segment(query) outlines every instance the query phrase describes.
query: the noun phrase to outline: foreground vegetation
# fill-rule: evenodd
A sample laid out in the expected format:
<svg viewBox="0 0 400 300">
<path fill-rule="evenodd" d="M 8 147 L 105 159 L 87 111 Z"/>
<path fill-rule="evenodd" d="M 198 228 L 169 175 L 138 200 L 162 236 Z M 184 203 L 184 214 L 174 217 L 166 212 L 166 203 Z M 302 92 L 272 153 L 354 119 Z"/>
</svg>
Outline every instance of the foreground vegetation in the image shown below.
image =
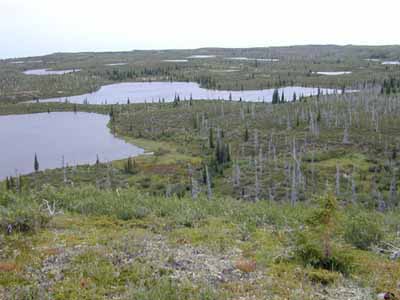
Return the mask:
<svg viewBox="0 0 400 300">
<path fill-rule="evenodd" d="M 355 299 L 372 299 L 376 292 L 396 291 L 400 265 L 378 250 L 366 251 L 374 244 L 388 242 L 393 243 L 399 223 L 398 212 L 380 214 L 354 204 L 341 209 L 330 195 L 313 200 L 314 205 L 297 204 L 295 209 L 290 205 L 265 201 L 245 202 L 225 197 L 219 197 L 211 201 L 202 196 L 195 201 L 189 198 L 147 196 L 133 188 L 114 191 L 100 191 L 94 187 L 55 189 L 47 185 L 42 191 L 20 196 L 7 193 L 1 195 L 3 231 L 11 224 L 13 233 L 2 237 L 0 281 L 3 287 L 2 294 L 5 299 L 196 299 L 227 299 L 254 296 L 258 299 L 325 299 L 317 293 L 324 287 L 328 297 L 339 299 L 352 294 Z M 49 205 L 55 212 L 42 207 L 44 199 L 51 199 Z"/>
<path fill-rule="evenodd" d="M 399 179 L 400 107 L 398 66 L 382 67 L 379 63 L 371 70 L 323 82 L 315 77 L 299 76 L 293 81 L 300 84 L 362 86 L 360 92 L 341 95 L 325 95 L 277 104 L 224 101 L 176 101 L 169 103 L 110 105 L 82 105 L 63 103 L 38 103 L 14 104 L 6 100 L 0 106 L 0 114 L 75 112 L 94 112 L 110 115 L 109 128 L 113 134 L 143 148 L 150 154 L 107 163 L 38 171 L 32 174 L 12 178 L 0 183 L 0 299 L 376 299 L 377 295 L 391 299 L 400 298 Z M 207 54 L 274 57 L 281 59 L 280 71 L 292 65 L 293 70 L 306 61 L 309 69 L 311 60 L 341 70 L 349 67 L 365 58 L 396 59 L 397 47 L 355 49 L 330 47 L 311 53 L 303 49 L 296 49 L 293 62 L 284 62 L 290 48 L 243 50 L 210 49 L 192 53 L 183 51 L 180 55 Z M 182 80 L 192 80 L 188 74 L 199 76 L 204 65 L 220 67 L 230 62 L 217 58 L 211 62 L 193 60 L 189 65 L 200 69 L 193 73 L 184 67 L 171 67 Z M 64 84 L 75 76 L 77 83 L 87 73 L 82 65 L 67 65 L 74 55 L 57 54 L 67 60 L 60 67 L 81 67 L 83 72 L 63 76 L 57 83 Z M 178 52 L 152 53 L 158 59 L 175 59 Z M 146 66 L 152 66 L 152 56 L 138 52 L 131 55 L 141 56 Z M 221 88 L 235 84 L 233 78 L 216 80 Z M 97 66 L 99 58 L 82 53 L 81 58 Z M 255 61 L 246 61 L 239 64 L 249 72 Z M 257 75 L 244 85 L 250 89 L 257 81 Z M 101 54 L 102 59 L 115 59 L 115 54 Z M 108 71 L 96 73 L 101 83 Z M 280 82 L 270 81 L 263 79 L 263 83 L 278 86 Z"/>
</svg>

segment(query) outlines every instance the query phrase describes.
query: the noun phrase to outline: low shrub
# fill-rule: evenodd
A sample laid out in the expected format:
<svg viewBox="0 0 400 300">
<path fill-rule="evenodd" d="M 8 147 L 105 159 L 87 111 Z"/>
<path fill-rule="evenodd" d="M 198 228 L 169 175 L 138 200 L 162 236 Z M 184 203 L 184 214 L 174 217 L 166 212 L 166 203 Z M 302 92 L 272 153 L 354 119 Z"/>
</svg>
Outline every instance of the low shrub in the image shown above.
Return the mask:
<svg viewBox="0 0 400 300">
<path fill-rule="evenodd" d="M 354 259 L 352 255 L 347 251 L 348 249 L 335 244 L 331 240 L 329 247 L 327 247 L 326 243 L 321 240 L 321 237 L 309 232 L 298 232 L 296 238 L 294 254 L 295 259 L 299 260 L 304 266 L 310 266 L 317 269 L 322 269 L 330 271 L 335 271 L 347 275 L 352 271 Z"/>
<path fill-rule="evenodd" d="M 336 199 L 332 194 L 318 199 L 319 207 L 313 210 L 313 212 L 306 222 L 307 226 L 295 233 L 295 246 L 294 254 L 297 259 L 306 266 L 310 266 L 318 269 L 322 269 L 339 272 L 343 274 L 349 274 L 353 265 L 353 258 L 346 249 L 339 244 L 335 239 L 339 211 Z"/>
<path fill-rule="evenodd" d="M 345 241 L 359 249 L 366 250 L 375 244 L 379 243 L 383 239 L 384 234 L 379 223 L 363 212 L 358 214 L 350 217 L 348 221 L 345 225 L 344 233 L 344 237 Z"/>
<path fill-rule="evenodd" d="M 35 202 L 29 202 L 27 198 L 22 199 L 17 197 L 11 199 L 5 204 L 0 206 L 0 230 L 5 233 L 10 234 L 16 232 L 31 232 L 46 226 L 51 218 L 48 213 L 41 209 L 41 207 Z"/>
</svg>

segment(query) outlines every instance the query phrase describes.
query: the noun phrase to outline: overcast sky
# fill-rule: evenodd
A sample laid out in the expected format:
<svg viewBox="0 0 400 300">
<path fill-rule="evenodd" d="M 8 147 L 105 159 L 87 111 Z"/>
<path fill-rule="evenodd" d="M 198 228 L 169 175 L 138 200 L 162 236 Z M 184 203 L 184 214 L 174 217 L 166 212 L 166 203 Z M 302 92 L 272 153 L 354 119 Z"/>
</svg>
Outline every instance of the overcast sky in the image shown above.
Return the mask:
<svg viewBox="0 0 400 300">
<path fill-rule="evenodd" d="M 400 44 L 400 0 L 331 0 L 241 0 L 107 0 L 0 0 L 0 58 L 38 55 L 56 52 L 65 52 L 146 49 L 196 48 L 209 46 L 222 47 L 244 47 L 307 44 L 367 44 L 371 45 Z"/>
</svg>

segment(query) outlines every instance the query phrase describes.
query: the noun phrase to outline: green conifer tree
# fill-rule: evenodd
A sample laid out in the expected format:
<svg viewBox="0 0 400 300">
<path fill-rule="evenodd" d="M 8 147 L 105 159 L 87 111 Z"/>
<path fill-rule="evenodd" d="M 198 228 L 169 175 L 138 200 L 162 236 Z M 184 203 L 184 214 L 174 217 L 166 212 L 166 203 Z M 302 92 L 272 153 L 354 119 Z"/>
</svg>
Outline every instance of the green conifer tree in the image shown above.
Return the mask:
<svg viewBox="0 0 400 300">
<path fill-rule="evenodd" d="M 36 152 L 34 158 L 34 168 L 35 172 L 38 172 L 39 170 L 39 164 Z"/>
</svg>

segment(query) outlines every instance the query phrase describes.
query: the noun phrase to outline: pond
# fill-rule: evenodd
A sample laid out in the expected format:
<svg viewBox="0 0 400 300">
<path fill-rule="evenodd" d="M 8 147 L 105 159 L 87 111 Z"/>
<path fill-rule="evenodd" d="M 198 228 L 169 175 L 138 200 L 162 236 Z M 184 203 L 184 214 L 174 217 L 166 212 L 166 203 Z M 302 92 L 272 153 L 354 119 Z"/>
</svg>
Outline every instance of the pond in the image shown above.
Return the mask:
<svg viewBox="0 0 400 300">
<path fill-rule="evenodd" d="M 127 63 L 122 62 L 118 62 L 116 63 L 112 63 L 104 64 L 107 66 L 120 66 L 127 65 Z"/>
<path fill-rule="evenodd" d="M 270 62 L 278 62 L 279 60 L 280 59 L 268 58 L 257 58 L 239 57 L 227 57 L 224 59 L 229 60 L 246 61 L 253 61 Z"/>
<path fill-rule="evenodd" d="M 186 59 L 166 59 L 162 61 L 164 62 L 168 62 L 177 63 L 181 63 L 188 62 L 188 60 Z"/>
<path fill-rule="evenodd" d="M 34 157 L 36 152 L 39 163 L 40 170 L 58 168 L 62 167 L 62 158 L 64 157 L 65 164 L 71 166 L 85 164 L 95 164 L 98 155 L 100 162 L 112 161 L 142 154 L 144 150 L 113 136 L 107 126 L 110 116 L 91 113 L 54 112 L 46 113 L 19 115 L 12 115 L 0 116 L 0 180 L 8 176 L 15 176 L 16 172 L 20 174 L 27 174 L 34 171 Z"/>
<path fill-rule="evenodd" d="M 252 101 L 262 101 L 271 102 L 274 90 L 275 89 L 234 91 L 214 90 L 210 90 L 202 88 L 196 83 L 190 82 L 132 82 L 130 83 L 121 83 L 102 86 L 98 91 L 91 93 L 80 95 L 67 97 L 44 99 L 39 102 L 66 102 L 77 103 L 100 104 L 112 104 L 119 103 L 124 104 L 128 102 L 133 103 L 156 102 L 163 99 L 167 102 L 172 102 L 177 95 L 182 100 L 191 98 L 200 100 L 213 99 L 235 100 Z M 292 86 L 279 89 L 280 96 L 283 92 L 287 100 L 291 100 L 295 92 L 298 98 L 301 95 L 306 96 L 317 95 L 318 88 Z M 332 89 L 319 89 L 323 94 L 331 94 L 339 91 Z"/>
<path fill-rule="evenodd" d="M 400 65 L 400 61 L 385 61 L 381 63 L 383 64 L 381 65 Z"/>
<path fill-rule="evenodd" d="M 215 55 L 192 55 L 186 58 L 197 59 L 201 59 L 214 58 L 217 56 Z"/>
<path fill-rule="evenodd" d="M 24 74 L 29 75 L 62 75 L 75 72 L 79 72 L 81 70 L 79 69 L 60 70 L 59 70 L 39 69 L 30 69 L 32 70 L 27 70 L 23 72 Z"/>
<path fill-rule="evenodd" d="M 345 75 L 353 73 L 350 71 L 338 71 L 334 72 L 330 71 L 328 72 L 315 72 L 316 74 L 321 75 L 335 76 L 340 75 Z"/>
</svg>

